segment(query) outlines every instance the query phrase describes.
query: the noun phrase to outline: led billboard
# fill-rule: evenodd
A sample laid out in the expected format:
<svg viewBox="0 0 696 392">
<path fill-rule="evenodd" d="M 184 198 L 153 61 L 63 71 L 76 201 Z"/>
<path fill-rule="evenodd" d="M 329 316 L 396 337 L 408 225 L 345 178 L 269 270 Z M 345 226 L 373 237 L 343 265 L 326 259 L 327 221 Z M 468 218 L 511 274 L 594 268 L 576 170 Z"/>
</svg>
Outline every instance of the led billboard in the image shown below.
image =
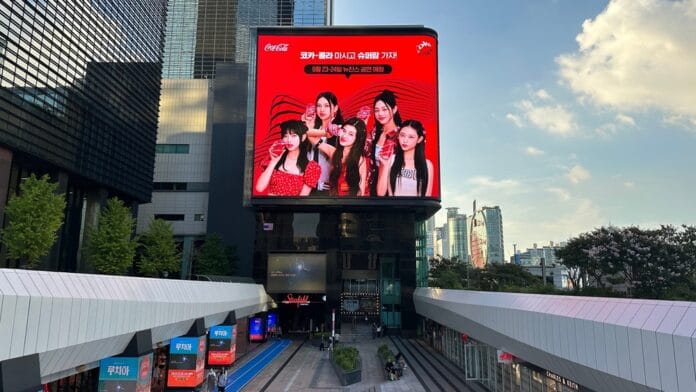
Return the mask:
<svg viewBox="0 0 696 392">
<path fill-rule="evenodd" d="M 208 348 L 208 365 L 223 365 L 228 366 L 233 364 L 236 358 L 236 325 L 219 325 L 210 327 L 209 331 Z"/>
<path fill-rule="evenodd" d="M 304 203 L 325 204 L 327 199 L 354 199 L 377 204 L 400 200 L 440 200 L 437 53 L 437 37 L 434 31 L 426 28 L 376 29 L 340 29 L 258 29 L 256 50 L 256 71 L 252 202 L 260 203 L 286 199 L 302 199 Z"/>
<path fill-rule="evenodd" d="M 270 253 L 268 256 L 268 271 L 266 291 L 270 293 L 324 293 L 326 290 L 326 254 L 302 253 Z"/>
<path fill-rule="evenodd" d="M 170 339 L 170 349 L 167 384 L 168 387 L 195 387 L 203 382 L 204 377 L 206 340 L 205 336 L 199 337 L 181 337 Z"/>
</svg>

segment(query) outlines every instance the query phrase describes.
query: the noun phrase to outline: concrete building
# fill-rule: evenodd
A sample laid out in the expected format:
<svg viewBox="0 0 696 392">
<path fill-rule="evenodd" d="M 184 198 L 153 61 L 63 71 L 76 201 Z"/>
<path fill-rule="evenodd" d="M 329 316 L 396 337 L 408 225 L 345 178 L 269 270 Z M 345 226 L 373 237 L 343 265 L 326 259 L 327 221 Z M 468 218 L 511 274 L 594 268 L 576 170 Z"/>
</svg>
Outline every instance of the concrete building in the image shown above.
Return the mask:
<svg viewBox="0 0 696 392">
<path fill-rule="evenodd" d="M 257 26 L 328 25 L 331 21 L 331 1 L 275 0 L 252 1 L 248 0 L 171 0 L 168 7 L 159 120 L 152 203 L 141 206 L 138 217 L 137 233 L 145 231 L 153 217 L 171 222 L 176 237 L 182 244 L 182 278 L 196 272 L 192 261 L 197 247 L 209 232 L 221 235 L 226 245 L 236 247 L 240 263 L 237 274 L 251 276 L 250 266 L 253 238 L 253 213 L 242 208 L 241 183 L 244 161 L 244 121 L 246 117 L 246 93 L 249 56 L 250 28 Z M 250 224 L 245 227 L 229 220 L 232 215 Z M 241 119 L 242 123 L 235 130 L 226 126 Z M 228 177 L 233 172 L 239 185 Z"/>
<path fill-rule="evenodd" d="M 476 202 L 474 202 L 474 214 L 471 221 L 470 232 L 471 249 L 470 251 L 472 264 L 477 268 L 482 268 L 489 263 L 496 263 L 501 264 L 505 262 L 504 255 L 504 248 L 502 218 L 502 214 L 499 206 L 476 208 Z"/>
<path fill-rule="evenodd" d="M 67 204 L 65 218 L 56 243 L 41 265 L 42 269 L 66 271 L 84 271 L 86 267 L 80 257 L 80 249 L 85 226 L 95 224 L 99 209 L 109 196 L 117 196 L 133 209 L 140 203 L 150 202 L 155 149 L 166 4 L 165 0 L 146 0 L 135 2 L 106 0 L 97 2 L 31 1 L 3 1 L 0 5 L 0 216 L 3 215 L 7 197 L 17 193 L 22 180 L 32 174 L 46 174 L 59 183 L 58 191 L 65 194 Z M 1 251 L 0 266 L 14 267 L 19 265 L 6 259 Z"/>
</svg>

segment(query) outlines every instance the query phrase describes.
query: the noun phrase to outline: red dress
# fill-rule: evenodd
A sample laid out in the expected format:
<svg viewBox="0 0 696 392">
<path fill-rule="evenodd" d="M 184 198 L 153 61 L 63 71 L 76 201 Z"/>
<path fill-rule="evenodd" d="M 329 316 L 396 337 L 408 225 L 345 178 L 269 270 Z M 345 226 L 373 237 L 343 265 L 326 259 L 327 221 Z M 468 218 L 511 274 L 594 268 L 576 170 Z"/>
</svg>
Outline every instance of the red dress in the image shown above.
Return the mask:
<svg viewBox="0 0 696 392">
<path fill-rule="evenodd" d="M 304 174 L 292 174 L 278 170 L 274 170 L 271 176 L 269 186 L 269 194 L 280 196 L 299 196 L 304 185 L 306 184 L 312 188 L 316 188 L 321 172 L 321 168 L 317 162 L 309 161 L 305 169 Z"/>
</svg>

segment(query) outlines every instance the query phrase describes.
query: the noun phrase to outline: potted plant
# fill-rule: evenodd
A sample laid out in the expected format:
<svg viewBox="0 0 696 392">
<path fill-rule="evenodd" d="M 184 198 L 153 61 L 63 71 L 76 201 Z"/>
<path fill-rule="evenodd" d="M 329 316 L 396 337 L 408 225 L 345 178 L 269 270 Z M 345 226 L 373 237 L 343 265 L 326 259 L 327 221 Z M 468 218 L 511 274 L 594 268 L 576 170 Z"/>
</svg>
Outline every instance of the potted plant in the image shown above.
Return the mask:
<svg viewBox="0 0 696 392">
<path fill-rule="evenodd" d="M 386 370 L 386 364 L 389 362 L 395 362 L 395 356 L 389 348 L 387 344 L 384 344 L 378 347 L 377 354 L 379 358 L 381 364 L 381 368 L 385 371 L 385 378 L 389 378 Z"/>
<path fill-rule="evenodd" d="M 331 360 L 332 366 L 338 377 L 341 384 L 344 386 L 356 383 L 362 381 L 361 373 L 362 373 L 360 356 L 357 348 L 348 346 L 339 346 L 332 351 Z"/>
</svg>

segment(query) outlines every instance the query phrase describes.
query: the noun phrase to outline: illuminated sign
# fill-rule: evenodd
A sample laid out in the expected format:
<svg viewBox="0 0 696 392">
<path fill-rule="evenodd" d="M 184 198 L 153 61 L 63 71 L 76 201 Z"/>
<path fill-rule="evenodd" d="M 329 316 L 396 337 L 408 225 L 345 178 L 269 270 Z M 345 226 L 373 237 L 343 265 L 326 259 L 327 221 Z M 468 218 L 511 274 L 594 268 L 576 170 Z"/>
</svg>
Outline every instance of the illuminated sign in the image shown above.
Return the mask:
<svg viewBox="0 0 696 392">
<path fill-rule="evenodd" d="M 214 326 L 209 329 L 208 348 L 207 356 L 209 365 L 230 365 L 234 363 L 236 355 L 236 326 L 227 326 L 221 325 L 219 326 Z"/>
<path fill-rule="evenodd" d="M 117 391 L 122 392 L 149 392 L 151 385 L 151 372 L 153 355 L 151 354 L 139 357 L 113 357 L 100 360 L 98 391 L 101 392 Z"/>
<path fill-rule="evenodd" d="M 287 294 L 286 299 L 282 301 L 282 303 L 287 304 L 292 304 L 305 305 L 310 303 L 309 296 L 310 295 L 301 295 L 295 296 L 292 294 Z"/>
<path fill-rule="evenodd" d="M 502 350 L 497 350 L 497 357 L 498 363 L 508 364 L 512 363 L 515 359 L 515 357 L 513 354 L 506 352 Z"/>
<path fill-rule="evenodd" d="M 306 204 L 319 203 L 322 198 L 358 199 L 374 204 L 387 203 L 396 198 L 417 200 L 440 199 L 437 46 L 436 32 L 425 28 L 411 28 L 350 31 L 346 29 L 305 30 L 259 29 L 256 48 L 256 76 L 252 202 L 272 202 L 276 200 L 301 198 Z"/>
<path fill-rule="evenodd" d="M 249 337 L 250 341 L 263 341 L 265 338 L 265 331 L 263 319 L 259 317 L 254 317 L 249 319 Z"/>
<path fill-rule="evenodd" d="M 170 346 L 169 367 L 167 381 L 168 387 L 195 387 L 203 382 L 204 377 L 205 359 L 206 337 L 203 336 L 199 337 L 182 337 L 171 339 Z"/>
<path fill-rule="evenodd" d="M 272 253 L 268 255 L 268 265 L 266 291 L 270 293 L 324 293 L 326 290 L 326 254 L 312 253 Z"/>
</svg>

